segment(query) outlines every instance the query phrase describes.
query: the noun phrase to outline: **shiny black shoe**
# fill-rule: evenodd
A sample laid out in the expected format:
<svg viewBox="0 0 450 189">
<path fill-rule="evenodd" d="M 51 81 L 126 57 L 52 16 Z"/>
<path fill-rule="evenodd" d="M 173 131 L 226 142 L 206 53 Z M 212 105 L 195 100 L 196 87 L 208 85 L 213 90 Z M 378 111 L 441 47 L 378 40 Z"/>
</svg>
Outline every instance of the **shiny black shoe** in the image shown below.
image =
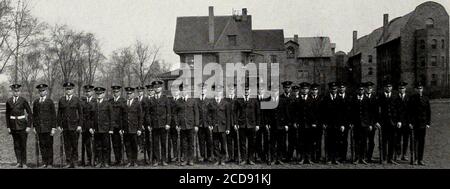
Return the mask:
<svg viewBox="0 0 450 189">
<path fill-rule="evenodd" d="M 249 160 L 248 163 L 250 165 L 255 165 L 255 163 L 253 161 Z"/>
<path fill-rule="evenodd" d="M 421 159 L 419 162 L 418 160 L 418 165 L 425 166 L 425 164 Z"/>
</svg>

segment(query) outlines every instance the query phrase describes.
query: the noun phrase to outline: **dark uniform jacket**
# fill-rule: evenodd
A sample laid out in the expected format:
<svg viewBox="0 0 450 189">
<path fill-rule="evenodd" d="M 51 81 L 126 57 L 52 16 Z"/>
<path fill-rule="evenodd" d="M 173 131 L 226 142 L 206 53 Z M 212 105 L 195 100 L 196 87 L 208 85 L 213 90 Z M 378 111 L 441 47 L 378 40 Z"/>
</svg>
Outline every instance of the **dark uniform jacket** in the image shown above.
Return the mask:
<svg viewBox="0 0 450 189">
<path fill-rule="evenodd" d="M 352 113 L 350 117 L 351 119 L 352 117 L 352 124 L 356 127 L 361 127 L 365 128 L 373 125 L 372 117 L 370 116 L 369 101 L 366 96 L 362 95 L 362 100 L 358 100 L 358 95 L 357 95 L 353 97 L 352 108 Z"/>
<path fill-rule="evenodd" d="M 123 128 L 123 123 L 124 125 L 123 118 L 126 104 L 126 100 L 122 97 L 120 96 L 116 102 L 114 97 L 111 98 L 109 103 L 110 103 L 112 110 L 111 114 L 112 112 L 111 119 L 112 117 L 111 123 L 113 128 Z"/>
<path fill-rule="evenodd" d="M 379 117 L 379 113 L 378 98 L 375 94 L 371 94 L 370 97 L 366 92 L 365 97 L 368 103 L 369 114 L 371 118 L 369 119 L 372 121 L 371 125 L 374 125 L 377 121 L 378 123 Z"/>
<path fill-rule="evenodd" d="M 93 129 L 94 129 L 96 133 L 108 133 L 109 131 L 113 131 L 112 116 L 112 108 L 110 102 L 105 99 L 100 103 L 99 101 L 98 101 L 94 103 L 94 125 Z"/>
<path fill-rule="evenodd" d="M 83 121 L 82 104 L 81 100 L 77 97 L 74 95 L 72 95 L 71 100 L 67 102 L 66 96 L 61 97 L 59 101 L 58 108 L 58 116 L 57 118 L 58 122 L 58 126 L 60 126 L 65 130 L 74 131 L 76 130 L 78 126 L 82 126 Z"/>
<path fill-rule="evenodd" d="M 206 98 L 202 100 L 201 98 L 198 98 L 197 101 L 199 112 L 199 127 L 207 127 L 209 126 L 208 121 L 208 104 L 209 104 L 211 100 Z"/>
<path fill-rule="evenodd" d="M 339 92 L 337 96 L 338 103 L 338 107 L 339 111 L 335 112 L 338 114 L 339 122 L 339 126 L 343 126 L 347 128 L 352 122 L 351 116 L 352 110 L 352 97 L 347 93 L 345 93 L 344 97 L 339 96 Z"/>
<path fill-rule="evenodd" d="M 151 118 L 153 115 L 151 113 L 151 109 L 153 100 L 154 99 L 148 96 L 145 96 L 142 100 L 141 105 L 142 103 L 142 108 L 144 112 L 144 116 L 143 120 L 145 128 L 146 127 L 151 126 Z"/>
<path fill-rule="evenodd" d="M 232 98 L 231 97 L 225 98 L 229 103 L 231 109 L 230 118 L 231 123 L 230 123 L 233 128 L 235 126 L 233 125 L 238 125 L 238 112 L 239 104 L 238 99 L 236 96 Z"/>
<path fill-rule="evenodd" d="M 142 113 L 142 123 L 144 127 L 147 126 L 148 126 L 148 124 L 146 116 L 150 116 L 148 114 L 148 97 L 146 97 L 145 95 L 141 97 L 136 97 L 138 101 L 139 102 L 140 102 Z"/>
<path fill-rule="evenodd" d="M 399 92 L 398 97 L 397 99 L 396 97 L 396 102 L 395 102 L 397 110 L 397 120 L 402 123 L 402 126 L 406 126 L 409 125 L 409 119 L 410 119 L 408 106 L 409 104 L 409 95 L 405 94 L 403 98 L 403 100 L 401 96 Z"/>
<path fill-rule="evenodd" d="M 265 95 L 261 96 L 258 95 L 257 98 L 257 102 L 258 100 L 260 114 L 259 119 L 259 126 L 265 126 L 270 124 L 269 119 L 270 113 L 269 115 L 270 110 L 266 109 L 262 109 L 261 104 L 263 102 L 268 102 L 270 101 L 270 97 L 264 96 Z"/>
<path fill-rule="evenodd" d="M 40 98 L 36 99 L 33 103 L 33 125 L 38 133 L 50 133 L 52 129 L 52 128 L 56 128 L 56 114 L 55 105 L 53 101 L 47 97 L 46 98 L 41 104 L 40 99 Z"/>
<path fill-rule="evenodd" d="M 167 125 L 170 125 L 171 121 L 171 104 L 169 99 L 167 96 L 163 95 L 158 99 L 157 99 L 155 94 L 155 96 L 152 100 L 150 109 L 151 117 L 151 124 L 152 128 L 164 128 L 166 124 Z"/>
<path fill-rule="evenodd" d="M 183 130 L 193 129 L 194 127 L 199 125 L 199 110 L 197 102 L 199 102 L 195 99 L 189 97 L 186 101 L 184 98 L 179 98 L 176 102 L 176 106 L 178 110 L 176 115 L 173 116 L 176 117 L 176 125 L 177 125 Z"/>
<path fill-rule="evenodd" d="M 318 95 L 314 97 L 315 96 L 311 95 L 308 97 L 310 101 L 309 111 L 311 111 L 312 118 L 311 122 L 313 123 L 311 124 L 316 124 L 318 128 L 321 124 L 323 124 L 324 119 L 323 121 L 324 113 L 322 112 L 323 110 L 323 102 L 322 97 Z"/>
<path fill-rule="evenodd" d="M 379 121 L 382 127 L 390 125 L 391 126 L 395 126 L 397 122 L 397 111 L 395 103 L 396 102 L 396 98 L 398 95 L 391 92 L 391 97 L 387 98 L 384 92 L 379 96 L 378 100 L 378 104 L 380 108 Z"/>
<path fill-rule="evenodd" d="M 90 102 L 88 102 L 88 98 L 86 97 L 82 99 L 83 117 L 83 123 L 82 127 L 83 131 L 87 131 L 91 128 L 93 128 L 94 120 L 94 107 L 96 99 L 93 97 L 91 97 Z"/>
<path fill-rule="evenodd" d="M 9 128 L 12 130 L 23 130 L 30 126 L 29 124 L 33 123 L 32 122 L 32 113 L 29 104 L 26 99 L 22 97 L 18 97 L 18 98 L 15 104 L 13 101 L 13 97 L 12 97 L 7 100 L 6 105 L 6 110 L 5 115 L 7 128 Z M 25 115 L 25 111 L 26 111 L 28 115 L 26 119 L 11 119 L 11 116 L 23 116 Z"/>
<path fill-rule="evenodd" d="M 280 119 L 280 123 L 279 121 L 281 127 L 287 126 L 291 126 L 292 124 L 291 114 L 289 108 L 292 101 L 292 97 L 285 94 L 283 94 L 279 96 L 278 113 L 278 119 Z"/>
<path fill-rule="evenodd" d="M 410 121 L 414 128 L 426 128 L 426 125 L 430 125 L 431 123 L 431 112 L 430 103 L 428 97 L 424 96 L 414 95 L 410 100 L 410 104 L 409 108 L 411 112 Z"/>
<path fill-rule="evenodd" d="M 312 108 L 312 101 L 310 96 L 306 95 L 306 100 L 303 99 L 301 93 L 298 98 L 297 97 L 295 102 L 296 102 L 297 110 L 294 118 L 295 122 L 299 125 L 300 128 L 311 128 L 312 126 L 312 124 L 317 124 L 311 108 Z"/>
<path fill-rule="evenodd" d="M 212 99 L 209 104 L 208 106 L 209 118 L 209 125 L 213 125 L 213 132 L 225 132 L 226 130 L 230 130 L 231 124 L 231 105 L 229 101 L 225 99 L 221 99 L 220 103 L 218 104 L 216 100 L 217 99 Z"/>
<path fill-rule="evenodd" d="M 260 120 L 259 122 L 260 113 L 260 109 L 258 100 L 256 98 L 252 98 L 248 97 L 248 101 L 247 101 L 243 98 L 238 99 L 238 122 L 239 128 L 255 128 L 255 126 L 260 126 Z"/>
<path fill-rule="evenodd" d="M 280 101 L 278 97 L 269 97 L 269 98 L 268 102 L 274 104 L 274 106 L 277 104 L 276 108 L 272 109 L 267 109 L 266 111 L 267 115 L 267 119 L 268 123 L 269 124 L 271 129 L 284 129 L 285 124 L 284 123 L 286 122 L 282 122 L 281 118 L 280 120 L 280 115 L 287 112 L 287 110 L 283 109 L 281 109 L 280 105 Z M 283 107 L 286 108 L 286 106 Z"/>
<path fill-rule="evenodd" d="M 124 114 L 125 121 L 124 119 L 123 129 L 125 133 L 134 134 L 136 134 L 138 130 L 142 130 L 143 121 L 143 117 L 141 104 L 137 98 L 134 98 L 130 105 L 126 104 Z"/>
<path fill-rule="evenodd" d="M 170 125 L 172 126 L 176 126 L 178 123 L 178 116 L 177 116 L 179 109 L 178 110 L 177 102 L 180 97 L 168 97 L 169 101 L 170 101 L 171 113 L 171 118 Z"/>
<path fill-rule="evenodd" d="M 327 126 L 328 127 L 335 128 L 340 127 L 340 120 L 339 116 L 338 111 L 342 111 L 339 108 L 339 103 L 337 97 L 338 96 L 337 93 L 335 98 L 332 98 L 332 94 L 329 93 L 324 97 L 323 102 L 325 123 Z"/>
</svg>

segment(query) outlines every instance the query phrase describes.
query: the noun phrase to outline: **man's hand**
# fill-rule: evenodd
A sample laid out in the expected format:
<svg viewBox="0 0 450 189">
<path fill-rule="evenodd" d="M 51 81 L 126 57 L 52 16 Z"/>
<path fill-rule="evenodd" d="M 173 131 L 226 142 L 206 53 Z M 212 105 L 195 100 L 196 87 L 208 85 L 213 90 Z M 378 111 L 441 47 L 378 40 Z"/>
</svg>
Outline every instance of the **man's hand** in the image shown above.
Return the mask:
<svg viewBox="0 0 450 189">
<path fill-rule="evenodd" d="M 230 134 L 230 130 L 226 130 L 225 132 L 228 136 Z"/>
<path fill-rule="evenodd" d="M 81 133 L 82 131 L 82 130 L 81 126 L 78 126 L 76 130 L 77 132 Z"/>
<path fill-rule="evenodd" d="M 312 124 L 312 127 L 315 128 L 318 126 L 316 124 Z"/>
<path fill-rule="evenodd" d="M 373 127 L 371 126 L 369 126 L 369 131 L 372 131 L 373 129 Z"/>
<path fill-rule="evenodd" d="M 256 132 L 260 129 L 259 126 L 256 126 L 255 129 Z"/>
<path fill-rule="evenodd" d="M 138 137 L 139 136 L 141 135 L 141 131 L 139 129 L 137 132 Z"/>
<path fill-rule="evenodd" d="M 152 130 L 150 126 L 147 127 L 147 128 L 150 132 Z"/>
<path fill-rule="evenodd" d="M 50 135 L 50 136 L 54 136 L 54 135 L 56 132 L 56 128 L 52 128 Z"/>
<path fill-rule="evenodd" d="M 26 133 L 30 133 L 31 129 L 32 128 L 27 127 L 26 129 Z"/>
<path fill-rule="evenodd" d="M 123 135 L 124 131 L 123 130 L 119 130 L 119 134 L 122 135 Z"/>
<path fill-rule="evenodd" d="M 298 126 L 296 123 L 295 124 L 294 122 L 293 126 L 296 130 Z"/>
<path fill-rule="evenodd" d="M 178 131 L 182 130 L 181 129 L 181 127 L 177 126 L 174 128 Z"/>
<path fill-rule="evenodd" d="M 8 134 L 11 134 L 11 130 L 12 129 L 8 128 Z"/>
<path fill-rule="evenodd" d="M 340 129 L 341 132 L 344 132 L 345 131 L 345 127 L 343 126 L 341 126 Z"/>
<path fill-rule="evenodd" d="M 381 126 L 378 122 L 374 125 L 379 129 L 381 128 Z"/>
<path fill-rule="evenodd" d="M 36 134 L 36 128 L 33 128 L 33 133 Z"/>
<path fill-rule="evenodd" d="M 198 126 L 195 126 L 194 129 L 195 132 L 198 132 L 199 128 Z"/>
<path fill-rule="evenodd" d="M 286 124 L 285 128 L 286 133 L 289 129 L 287 125 Z"/>
<path fill-rule="evenodd" d="M 94 134 L 94 130 L 91 128 L 90 127 L 89 132 L 93 135 Z"/>
<path fill-rule="evenodd" d="M 168 130 L 170 129 L 170 126 L 169 125 L 165 125 L 165 129 Z"/>
<path fill-rule="evenodd" d="M 238 130 L 238 126 L 236 125 L 234 125 L 234 129 L 237 131 Z"/>
<path fill-rule="evenodd" d="M 430 127 L 430 125 L 426 125 L 426 128 L 429 129 Z"/>
<path fill-rule="evenodd" d="M 57 126 L 57 129 L 61 131 L 62 131 L 62 128 L 59 126 Z"/>
<path fill-rule="evenodd" d="M 113 134 L 113 131 L 110 131 L 107 133 L 112 134 Z"/>
<path fill-rule="evenodd" d="M 213 130 L 213 126 L 210 126 L 208 127 L 211 132 Z"/>
<path fill-rule="evenodd" d="M 399 122 L 397 124 L 397 128 L 401 128 L 402 124 L 403 123 Z"/>
<path fill-rule="evenodd" d="M 409 128 L 412 130 L 413 129 L 413 125 L 411 124 L 409 124 Z"/>
</svg>

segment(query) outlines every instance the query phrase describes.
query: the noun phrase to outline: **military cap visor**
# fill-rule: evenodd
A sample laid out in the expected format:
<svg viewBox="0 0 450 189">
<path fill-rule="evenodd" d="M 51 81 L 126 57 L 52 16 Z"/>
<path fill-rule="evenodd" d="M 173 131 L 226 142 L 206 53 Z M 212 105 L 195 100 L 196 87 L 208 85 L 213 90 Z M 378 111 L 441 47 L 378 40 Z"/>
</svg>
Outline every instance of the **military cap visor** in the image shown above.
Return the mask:
<svg viewBox="0 0 450 189">
<path fill-rule="evenodd" d="M 106 90 L 105 88 L 101 87 L 98 87 L 94 88 L 94 91 L 98 94 L 104 93 Z"/>
<path fill-rule="evenodd" d="M 160 87 L 164 82 L 159 80 L 157 81 L 153 81 L 151 84 L 155 87 Z"/>
<path fill-rule="evenodd" d="M 86 85 L 83 87 L 85 91 L 92 91 L 95 87 L 91 85 Z"/>
<path fill-rule="evenodd" d="M 40 84 L 36 86 L 36 90 L 37 89 L 40 91 L 46 90 L 48 86 L 49 85 L 44 84 Z"/>
<path fill-rule="evenodd" d="M 135 88 L 131 87 L 126 87 L 125 90 L 127 93 L 134 92 L 135 90 Z"/>
<path fill-rule="evenodd" d="M 63 85 L 63 87 L 67 89 L 71 89 L 75 87 L 75 84 L 71 82 L 65 82 Z"/>
<path fill-rule="evenodd" d="M 301 88 L 298 86 L 292 86 L 292 89 L 295 90 L 299 90 Z"/>
<path fill-rule="evenodd" d="M 144 87 L 140 86 L 139 86 L 135 88 L 136 90 L 140 91 L 146 89 Z"/>
<path fill-rule="evenodd" d="M 291 86 L 293 82 L 291 81 L 285 81 L 283 82 L 282 83 L 283 87 L 291 87 Z"/>
<path fill-rule="evenodd" d="M 366 87 L 369 87 L 374 86 L 374 83 L 369 81 L 370 82 L 366 82 Z"/>
<path fill-rule="evenodd" d="M 310 88 L 311 85 L 310 84 L 306 82 L 301 82 L 303 83 L 300 83 L 299 87 L 303 89 L 306 88 Z"/>
</svg>

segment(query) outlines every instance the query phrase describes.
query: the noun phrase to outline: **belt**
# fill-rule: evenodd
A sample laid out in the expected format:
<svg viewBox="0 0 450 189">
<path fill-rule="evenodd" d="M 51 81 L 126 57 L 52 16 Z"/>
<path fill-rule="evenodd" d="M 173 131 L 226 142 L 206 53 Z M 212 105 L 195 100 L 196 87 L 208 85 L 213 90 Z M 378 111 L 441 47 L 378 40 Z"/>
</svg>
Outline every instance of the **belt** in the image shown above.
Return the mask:
<svg viewBox="0 0 450 189">
<path fill-rule="evenodd" d="M 10 119 L 14 119 L 21 120 L 19 119 L 24 119 L 27 117 L 24 115 L 20 116 L 10 116 Z"/>
</svg>

